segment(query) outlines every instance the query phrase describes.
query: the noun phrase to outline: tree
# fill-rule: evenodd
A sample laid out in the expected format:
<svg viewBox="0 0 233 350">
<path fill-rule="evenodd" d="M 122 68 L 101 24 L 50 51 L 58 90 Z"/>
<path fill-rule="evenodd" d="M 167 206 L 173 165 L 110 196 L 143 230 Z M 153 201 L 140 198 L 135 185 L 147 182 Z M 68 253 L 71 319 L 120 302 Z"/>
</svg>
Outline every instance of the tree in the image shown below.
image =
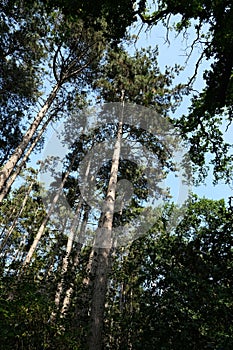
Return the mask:
<svg viewBox="0 0 233 350">
<path fill-rule="evenodd" d="M 130 25 L 137 20 L 135 10 L 136 0 L 119 0 L 116 4 L 109 0 L 100 1 L 102 0 L 84 2 L 81 0 L 76 1 L 68 0 L 67 1 L 59 0 L 52 1 L 43 0 L 43 1 L 49 10 L 54 7 L 58 7 L 65 16 L 72 20 L 82 19 L 89 26 L 93 27 L 97 30 L 104 30 L 104 36 L 111 44 L 115 45 L 127 37 L 127 30 Z"/>
<path fill-rule="evenodd" d="M 122 90 L 124 90 L 125 100 L 127 102 L 153 108 L 162 115 L 167 114 L 170 108 L 175 109 L 179 104 L 183 94 L 186 93 L 185 86 L 181 84 L 172 87 L 174 77 L 179 74 L 181 67 L 177 65 L 166 70 L 165 74 L 161 73 L 159 68 L 157 59 L 159 53 L 157 48 L 145 48 L 138 50 L 131 56 L 120 46 L 114 50 L 110 49 L 106 56 L 106 64 L 102 69 L 100 78 L 93 82 L 93 87 L 100 93 L 100 97 L 107 102 L 117 102 L 121 100 Z"/>
<path fill-rule="evenodd" d="M 84 310 L 79 310 L 78 314 L 90 321 L 90 331 L 89 348 L 100 348 L 103 340 L 103 334 L 102 330 L 104 321 L 105 298 L 113 246 L 113 242 L 111 237 L 114 226 L 127 224 L 134 216 L 136 228 L 137 224 L 136 219 L 138 213 L 147 199 L 148 193 L 148 187 L 144 178 L 142 168 L 135 169 L 135 165 L 122 159 L 120 148 L 122 137 L 126 137 L 136 144 L 135 151 L 137 151 L 137 143 L 149 148 L 153 155 L 157 155 L 162 165 L 157 170 L 153 176 L 155 183 L 159 182 L 171 165 L 168 160 L 170 154 L 161 141 L 162 135 L 156 136 L 134 125 L 128 125 L 124 120 L 124 114 L 130 112 L 126 105 L 119 109 L 115 108 L 115 114 L 122 113 L 123 120 L 114 124 L 115 115 L 110 113 L 111 121 L 102 127 L 92 129 L 87 136 L 82 132 L 78 138 L 79 128 L 74 128 L 78 122 L 75 114 L 73 124 L 69 125 L 69 119 L 65 125 L 65 143 L 71 146 L 71 153 L 68 158 L 68 162 L 64 162 L 63 180 L 65 179 L 70 162 L 75 154 L 76 160 L 72 168 L 71 174 L 67 179 L 65 189 L 70 206 L 76 212 L 82 200 L 79 195 L 81 191 L 77 186 L 77 178 L 81 181 L 78 167 L 83 158 L 89 155 L 96 145 L 100 146 L 103 142 L 115 137 L 117 141 L 113 153 L 112 162 L 105 164 L 97 174 L 98 185 L 97 190 L 102 192 L 102 197 L 106 199 L 107 205 L 103 207 L 98 223 L 99 228 L 96 234 L 92 230 L 84 236 L 84 243 L 94 237 L 93 249 L 90 255 L 89 271 L 84 281 L 88 281 L 86 289 L 84 284 L 83 298 L 86 300 Z M 130 57 L 121 47 L 114 51 L 110 47 L 104 58 L 106 63 L 103 67 L 100 77 L 93 84 L 103 100 L 111 101 L 133 102 L 138 101 L 139 104 L 153 107 L 160 111 L 164 110 L 164 119 L 167 119 L 166 113 L 176 99 L 182 92 L 182 86 L 170 88 L 173 76 L 173 70 L 165 75 L 161 74 L 157 66 L 157 51 L 143 50 Z M 67 293 L 70 289 L 75 299 L 75 285 L 71 278 L 69 283 L 69 272 L 74 273 L 71 263 L 75 266 L 80 262 L 80 249 L 77 250 L 77 256 L 71 259 L 70 248 L 71 241 L 67 240 L 64 256 L 59 262 L 60 266 L 57 287 L 55 293 L 56 312 L 52 314 L 53 321 L 58 319 L 54 317 L 60 315 L 68 317 L 71 311 L 64 313 L 63 308 Z M 122 206 L 118 213 L 114 213 L 116 194 L 117 181 L 126 177 L 129 181 L 133 180 L 135 191 L 130 208 L 126 209 Z M 97 109 L 95 117 L 104 119 L 109 111 L 104 108 Z M 88 208 L 88 215 L 97 221 L 95 208 Z M 85 210 L 78 222 L 86 222 L 87 218 Z M 91 170 L 89 178 L 96 176 L 95 168 Z M 98 167 L 98 161 L 95 165 L 96 157 L 94 153 L 93 160 L 94 165 Z M 52 172 L 55 177 L 54 171 L 56 166 L 52 166 Z M 68 306 L 72 311 L 72 300 Z M 149 119 L 150 113 L 148 113 L 148 122 L 152 122 Z M 79 242 L 78 234 L 75 239 Z M 87 332 L 85 331 L 85 337 L 87 340 Z M 170 143 L 171 150 L 174 145 Z M 82 113 L 79 114 L 82 121 Z M 89 182 L 88 187 L 92 189 Z"/>
<path fill-rule="evenodd" d="M 232 22 L 233 18 L 233 7 L 231 1 L 226 0 L 214 1 L 203 0 L 186 2 L 186 1 L 161 0 L 152 2 L 157 9 L 151 13 L 147 1 L 140 1 L 139 6 L 138 13 L 143 23 L 147 23 L 150 26 L 156 25 L 161 20 L 170 31 L 170 22 L 174 17 L 175 27 L 178 33 L 185 33 L 189 27 L 196 32 L 196 37 L 191 46 L 191 53 L 197 44 L 201 44 L 202 51 L 196 65 L 194 76 L 189 79 L 188 87 L 192 90 L 192 84 L 197 74 L 199 65 L 203 58 L 213 61 L 209 70 L 204 72 L 204 78 L 206 82 L 206 86 L 202 92 L 193 94 L 192 103 L 189 113 L 178 120 L 176 124 L 180 127 L 183 137 L 190 141 L 190 155 L 195 164 L 199 165 L 204 174 L 205 154 L 210 151 L 214 157 L 212 162 L 214 169 L 215 178 L 218 180 L 224 176 L 228 182 L 232 169 L 232 156 L 228 153 L 230 146 L 224 142 L 223 132 L 219 129 L 222 122 L 226 117 L 226 124 L 231 124 L 232 120 L 232 82 L 233 58 L 232 54 L 233 40 Z"/>
<path fill-rule="evenodd" d="M 108 280 L 108 276 L 111 266 L 111 256 L 114 245 L 114 237 L 112 232 L 114 223 L 114 215 L 116 196 L 116 188 L 119 174 L 121 158 L 121 145 L 124 132 L 134 135 L 136 141 L 143 143 L 141 136 L 144 130 L 137 130 L 136 124 L 132 129 L 126 126 L 124 120 L 126 114 L 131 112 L 124 107 L 125 101 L 136 102 L 145 106 L 152 106 L 165 114 L 168 109 L 172 104 L 172 97 L 176 102 L 176 98 L 182 91 L 182 86 L 178 86 L 173 89 L 169 89 L 172 78 L 172 73 L 168 72 L 165 76 L 161 74 L 157 66 L 156 56 L 157 52 L 152 52 L 149 50 L 144 50 L 136 53 L 134 57 L 130 57 L 122 48 L 115 51 L 110 50 L 107 57 L 107 63 L 103 69 L 102 77 L 96 81 L 95 86 L 99 89 L 102 99 L 108 101 L 121 101 L 122 107 L 117 109 L 116 114 L 121 116 L 116 131 L 116 142 L 114 146 L 113 155 L 106 188 L 106 193 L 104 209 L 101 215 L 94 243 L 94 248 L 91 254 L 91 278 L 93 279 L 90 318 L 90 332 L 89 349 L 101 349 L 103 340 L 103 331 L 105 300 Z M 148 137 L 148 141 L 157 157 L 162 158 L 162 154 L 158 152 L 158 138 Z M 168 156 L 165 150 L 164 159 L 159 160 L 165 163 Z M 115 119 L 113 114 L 111 119 Z M 155 182 L 159 180 L 155 178 Z"/>
<path fill-rule="evenodd" d="M 56 33 L 53 39 L 52 45 L 55 49 L 53 60 L 53 73 L 56 81 L 49 96 L 24 135 L 21 142 L 16 148 L 14 152 L 1 169 L 1 177 L 0 188 L 2 192 L 5 185 L 17 164 L 26 150 L 30 145 L 35 137 L 39 127 L 44 122 L 45 126 L 49 123 L 45 119 L 52 104 L 57 97 L 59 91 L 64 84 L 72 80 L 74 89 L 75 77 L 79 90 L 88 83 L 88 74 L 90 75 L 93 67 L 97 70 L 96 63 L 100 58 L 104 43 L 103 38 L 100 31 L 96 32 L 93 28 L 85 29 L 82 21 L 80 20 L 72 24 L 64 19 L 64 21 L 60 21 L 58 12 L 55 16 L 55 27 Z M 27 156 L 21 164 L 20 167 L 24 165 L 30 153 L 26 152 Z M 48 119 L 52 120 L 53 114 Z M 94 80 L 94 70 L 92 78 Z M 44 131 L 43 124 L 41 129 Z M 32 152 L 32 146 L 29 151 Z M 15 172 L 19 172 L 17 168 Z"/>
<path fill-rule="evenodd" d="M 40 86 L 41 82 L 40 78 L 42 73 L 41 65 L 44 61 L 46 57 L 46 53 L 43 40 L 46 35 L 47 30 L 46 15 L 41 7 L 35 6 L 30 7 L 20 4 L 16 1 L 4 1 L 0 6 L 0 13 L 1 20 L 0 31 L 1 35 L 0 44 L 0 57 L 1 61 L 0 66 L 0 73 L 1 77 L 0 88 L 1 131 L 0 138 L 0 166 L 2 166 L 12 153 L 17 145 L 21 140 L 22 135 L 23 119 L 29 112 L 31 106 L 35 105 L 40 95 Z"/>
<path fill-rule="evenodd" d="M 232 224 L 231 211 L 225 207 L 224 201 L 214 201 L 192 197 L 189 202 L 186 213 L 183 219 L 176 228 L 166 230 L 166 224 L 170 221 L 169 207 L 165 210 L 161 219 L 148 235 L 134 242 L 125 256 L 119 251 L 116 257 L 108 297 L 108 304 L 105 334 L 105 347 L 112 349 L 130 348 L 135 349 L 156 349 L 160 348 L 167 349 L 200 349 L 217 348 L 232 349 L 232 292 L 231 288 L 232 280 Z"/>
<path fill-rule="evenodd" d="M 11 263 L 14 267 L 14 263 L 18 266 L 26 257 L 33 241 L 33 236 L 44 220 L 46 214 L 40 196 L 40 188 L 35 178 L 37 174 L 33 169 L 28 169 L 23 178 L 25 182 L 17 189 L 13 192 L 12 197 L 8 200 L 4 201 L 1 207 L 1 256 L 8 266 L 8 269 L 11 270 Z M 12 211 L 14 215 L 11 215 Z"/>
</svg>

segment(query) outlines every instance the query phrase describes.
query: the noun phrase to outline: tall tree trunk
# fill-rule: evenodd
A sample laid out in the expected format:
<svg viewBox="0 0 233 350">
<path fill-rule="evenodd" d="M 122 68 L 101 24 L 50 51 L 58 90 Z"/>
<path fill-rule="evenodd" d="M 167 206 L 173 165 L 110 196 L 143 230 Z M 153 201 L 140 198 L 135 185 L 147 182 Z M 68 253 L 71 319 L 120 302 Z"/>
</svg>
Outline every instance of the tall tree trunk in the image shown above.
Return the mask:
<svg viewBox="0 0 233 350">
<path fill-rule="evenodd" d="M 57 288 L 55 296 L 55 302 L 56 310 L 52 312 L 50 319 L 52 322 L 55 321 L 56 316 L 59 309 L 61 297 L 64 292 L 64 284 L 65 276 L 68 270 L 68 268 L 69 260 L 72 249 L 77 227 L 79 220 L 78 216 L 80 212 L 82 204 L 82 202 L 81 201 L 78 205 L 76 210 L 74 219 L 71 226 L 70 233 L 67 239 L 66 251 L 62 261 L 61 275 L 61 279 L 57 286 Z"/>
<path fill-rule="evenodd" d="M 54 244 L 52 248 L 51 246 L 51 253 L 49 257 L 48 262 L 44 269 L 44 278 L 46 284 L 48 282 L 50 277 L 54 270 L 54 265 L 56 256 L 58 256 L 60 252 L 60 246 L 61 244 L 58 237 L 56 240 L 55 246 Z M 61 232 L 59 229 L 59 233 L 64 232 L 65 232 L 66 227 L 68 219 L 67 217 L 66 217 L 63 222 Z"/>
<path fill-rule="evenodd" d="M 23 258 L 25 254 L 25 250 L 26 250 L 28 245 L 27 240 L 30 234 L 29 232 L 31 228 L 31 225 L 30 228 L 21 236 L 21 240 L 17 250 L 14 251 L 14 255 L 13 253 L 12 256 L 11 261 L 9 267 L 7 271 L 10 271 L 11 265 L 15 263 L 17 260 L 18 264 L 21 264 L 23 260 Z M 38 208 L 34 213 L 35 217 L 37 217 L 39 210 Z"/>
<path fill-rule="evenodd" d="M 37 115 L 33 122 L 25 134 L 22 141 L 16 149 L 13 154 L 8 161 L 3 167 L 1 170 L 0 175 L 0 192 L 2 192 L 4 188 L 4 186 L 9 177 L 13 171 L 16 165 L 22 156 L 26 148 L 27 148 L 31 141 L 34 135 L 46 114 L 51 105 L 56 97 L 57 93 L 61 86 L 61 83 L 57 83 L 50 94 L 44 105 Z"/>
<path fill-rule="evenodd" d="M 34 135 L 51 105 L 56 97 L 59 90 L 64 82 L 79 75 L 83 71 L 94 62 L 100 53 L 98 50 L 98 41 L 93 40 L 95 41 L 88 43 L 85 49 L 80 49 L 75 58 L 71 59 L 74 52 L 69 53 L 67 58 L 64 58 L 61 53 L 61 47 L 58 47 L 54 56 L 53 62 L 53 66 L 54 76 L 57 82 L 42 108 L 41 109 L 25 134 L 22 141 L 18 146 L 10 158 L 1 170 L 0 175 L 0 194 L 3 189 L 6 182 L 13 171 L 16 165 L 26 149 L 29 145 Z M 88 51 L 91 47 L 94 51 L 96 48 L 96 56 L 90 58 L 81 66 L 79 65 L 88 53 Z M 56 69 L 56 62 L 60 53 L 62 62 L 61 66 L 61 70 L 59 74 L 57 74 Z"/>
<path fill-rule="evenodd" d="M 9 228 L 9 229 L 6 234 L 6 235 L 3 240 L 0 246 L 0 250 L 1 252 L 3 251 L 5 246 L 7 242 L 7 241 L 12 233 L 17 223 L 18 219 L 22 213 L 24 209 L 28 199 L 34 183 L 32 181 L 27 191 L 23 200 L 19 211 L 15 217 L 12 224 Z"/>
<path fill-rule="evenodd" d="M 8 220 L 4 225 L 4 226 L 1 231 L 0 238 L 0 240 L 2 240 L 4 236 L 5 231 L 7 230 L 9 225 L 8 226 L 8 222 L 10 222 L 14 216 L 16 211 L 16 207 L 14 205 L 14 207 L 10 214 L 9 218 L 6 219 Z"/>
<path fill-rule="evenodd" d="M 71 233 L 68 238 L 67 243 L 66 251 L 66 255 L 63 260 L 62 267 L 62 277 L 60 282 L 58 285 L 56 294 L 55 299 L 55 304 L 58 310 L 59 306 L 61 297 L 64 291 L 63 288 L 65 273 L 66 274 L 68 269 L 69 257 L 72 249 L 73 243 L 75 236 L 75 231 L 77 227 L 77 223 L 80 221 L 77 219 L 77 215 L 79 215 L 80 211 L 83 206 L 84 202 L 81 197 L 76 210 L 75 217 L 71 229 Z M 63 302 L 62 309 L 61 307 L 60 317 L 64 317 L 70 303 L 71 296 L 73 292 L 74 285 L 71 283 L 70 287 L 67 290 Z M 86 229 L 89 213 L 89 207 L 86 207 L 84 213 L 83 219 L 81 224 L 80 233 L 80 241 L 82 241 L 82 236 L 84 236 Z M 90 157 L 87 164 L 84 179 L 84 183 L 88 183 L 88 179 L 90 171 L 91 157 Z M 78 251 L 74 260 L 74 266 L 72 266 L 73 271 L 78 264 L 80 251 Z M 55 319 L 56 313 L 54 312 L 51 317 L 52 321 Z M 81 250 L 81 245 L 79 246 L 80 250 Z"/>
<path fill-rule="evenodd" d="M 75 287 L 74 281 L 71 281 L 71 282 L 67 290 L 66 291 L 65 296 L 63 300 L 63 304 L 60 312 L 60 316 L 61 318 L 65 317 L 68 310 L 71 302 L 71 298 L 74 290 L 74 285 Z M 80 241 L 82 242 L 82 236 L 85 235 L 87 225 L 89 214 L 90 208 L 86 206 L 82 222 L 80 231 L 81 239 Z M 78 246 L 77 251 L 75 256 L 74 261 L 71 268 L 71 272 L 74 273 L 77 266 L 79 262 L 79 259 L 82 247 L 82 243 L 79 243 Z"/>
<path fill-rule="evenodd" d="M 74 156 L 71 163 L 69 168 L 65 174 L 65 175 L 59 187 L 55 196 L 54 197 L 47 214 L 43 220 L 34 240 L 22 265 L 22 267 L 21 274 L 25 269 L 26 267 L 30 262 L 32 258 L 34 252 L 44 232 L 49 219 L 54 210 L 55 206 L 58 201 L 59 197 L 72 168 L 75 158 L 75 156 Z"/>
<path fill-rule="evenodd" d="M 90 327 L 89 350 L 101 350 L 102 348 L 104 315 L 105 301 L 107 289 L 108 275 L 110 264 L 110 257 L 112 245 L 112 230 L 116 193 L 117 177 L 121 150 L 121 146 L 123 123 L 123 106 L 122 109 L 122 119 L 119 123 L 116 141 L 113 154 L 111 170 L 109 182 L 106 199 L 106 209 L 102 216 L 102 218 L 99 229 L 97 230 L 96 247 L 94 250 L 96 265 L 93 288 L 92 301 L 90 317 Z"/>
<path fill-rule="evenodd" d="M 0 203 L 2 202 L 5 197 L 8 193 L 12 185 L 17 177 L 18 176 L 25 165 L 31 154 L 33 150 L 41 138 L 51 120 L 53 116 L 47 119 L 47 120 L 41 128 L 37 136 L 36 137 L 33 141 L 28 150 L 27 150 L 20 163 L 17 167 L 16 169 L 11 176 L 9 176 L 7 181 L 5 184 L 5 185 L 0 193 Z"/>
</svg>

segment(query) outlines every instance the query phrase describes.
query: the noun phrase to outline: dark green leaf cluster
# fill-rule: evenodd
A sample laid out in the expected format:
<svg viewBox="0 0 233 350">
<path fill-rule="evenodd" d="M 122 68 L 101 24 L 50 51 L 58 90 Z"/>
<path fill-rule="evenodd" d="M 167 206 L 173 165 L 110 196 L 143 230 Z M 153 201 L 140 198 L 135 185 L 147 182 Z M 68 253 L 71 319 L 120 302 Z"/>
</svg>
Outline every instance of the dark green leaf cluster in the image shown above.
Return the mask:
<svg viewBox="0 0 233 350">
<path fill-rule="evenodd" d="M 35 103 L 39 95 L 41 69 L 40 64 L 45 57 L 45 53 L 43 45 L 43 38 L 46 34 L 47 30 L 46 16 L 40 6 L 27 7 L 24 3 L 17 1 L 3 1 L 0 6 L 0 122 L 1 126 L 0 139 L 0 166 L 3 164 L 21 140 L 23 120 L 31 105 Z"/>
<path fill-rule="evenodd" d="M 106 348 L 113 349 L 143 349 L 231 349 L 233 344 L 232 313 L 233 302 L 232 287 L 232 245 L 233 241 L 231 213 L 226 209 L 223 201 L 198 200 L 194 197 L 189 204 L 184 218 L 174 230 L 164 231 L 159 223 L 147 236 L 140 239 L 133 244 L 124 258 L 120 253 L 116 258 L 115 268 L 111 278 L 108 313 L 106 319 Z M 164 210 L 164 219 L 169 220 L 169 211 Z"/>
<path fill-rule="evenodd" d="M 181 69 L 178 65 L 173 68 L 167 68 L 164 75 L 160 72 L 157 61 L 158 49 L 154 49 L 150 48 L 137 51 L 131 57 L 122 47 L 115 50 L 110 50 L 106 54 L 105 61 L 101 73 L 101 77 L 94 83 L 94 87 L 99 93 L 102 99 L 107 102 L 117 102 L 121 101 L 122 91 L 124 92 L 124 97 L 126 102 L 133 103 L 147 107 L 152 107 L 161 114 L 165 114 L 169 108 L 175 108 L 181 100 L 182 96 L 185 91 L 184 86 L 180 85 L 172 87 L 174 77 L 178 74 Z"/>
<path fill-rule="evenodd" d="M 83 20 L 86 24 L 88 26 L 92 27 L 97 30 L 103 30 L 106 38 L 115 44 L 126 36 L 127 29 L 136 19 L 134 6 L 136 2 L 135 0 L 120 0 L 116 2 L 109 0 L 102 1 L 98 0 L 85 1 L 79 0 L 74 1 L 70 0 L 41 0 L 50 11 L 53 8 L 59 8 L 66 18 L 72 21 L 79 19 Z"/>
<path fill-rule="evenodd" d="M 227 123 L 232 123 L 233 81 L 233 31 L 232 27 L 233 17 L 233 6 L 232 1 L 226 0 L 215 1 L 205 0 L 180 1 L 168 0 L 160 0 L 155 2 L 156 11 L 147 15 L 146 1 L 140 1 L 143 5 L 139 14 L 143 22 L 153 25 L 162 20 L 169 30 L 169 19 L 174 15 L 176 26 L 176 30 L 179 32 L 185 31 L 190 26 L 196 33 L 196 38 L 192 45 L 192 49 L 199 43 L 202 49 L 201 53 L 196 65 L 195 74 L 191 79 L 190 84 L 192 83 L 197 73 L 200 62 L 204 57 L 208 60 L 212 60 L 210 69 L 205 72 L 203 76 L 206 82 L 206 86 L 200 94 L 194 96 L 189 114 L 180 120 L 180 127 L 184 134 L 187 132 L 187 126 L 191 134 L 188 135 L 192 145 L 190 150 L 191 156 L 195 163 L 202 167 L 204 160 L 204 156 L 208 151 L 214 154 L 214 158 L 215 167 L 214 172 L 217 180 L 223 176 L 228 179 L 231 171 L 232 159 L 227 153 L 229 146 L 224 144 L 221 132 L 218 131 L 219 126 L 218 121 L 224 119 L 223 112 L 225 112 Z M 220 117 L 214 120 L 215 116 Z"/>
</svg>

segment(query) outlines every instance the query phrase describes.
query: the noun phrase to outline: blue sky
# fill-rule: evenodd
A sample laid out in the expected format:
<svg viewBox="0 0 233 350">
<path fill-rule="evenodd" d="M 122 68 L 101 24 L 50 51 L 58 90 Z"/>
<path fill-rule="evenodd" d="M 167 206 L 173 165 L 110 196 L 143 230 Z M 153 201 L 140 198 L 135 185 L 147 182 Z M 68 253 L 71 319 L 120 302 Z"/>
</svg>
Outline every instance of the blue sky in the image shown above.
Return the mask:
<svg viewBox="0 0 233 350">
<path fill-rule="evenodd" d="M 195 48 L 187 63 L 185 63 L 187 59 L 187 49 L 191 44 L 195 37 L 195 34 L 191 30 L 184 39 L 181 33 L 177 38 L 175 31 L 170 32 L 169 36 L 170 44 L 165 42 L 166 34 L 166 30 L 161 24 L 153 27 L 151 31 L 146 31 L 143 29 L 140 33 L 138 41 L 131 47 L 130 51 L 132 54 L 136 47 L 137 48 L 152 46 L 152 48 L 158 45 L 159 49 L 158 63 L 161 71 L 163 72 L 166 66 L 173 66 L 176 64 L 186 67 L 185 68 L 176 79 L 174 83 L 183 83 L 187 82 L 189 77 L 193 75 L 195 70 L 195 65 L 200 55 L 201 50 L 200 46 Z M 196 193 L 201 197 L 204 196 L 211 199 L 216 199 L 227 198 L 231 195 L 233 195 L 233 189 L 223 183 L 213 186 L 211 172 L 204 184 L 196 188 L 192 187 L 192 191 Z M 203 61 L 199 69 L 194 85 L 195 90 L 200 91 L 204 88 L 204 82 L 202 78 L 204 70 L 209 68 L 211 62 Z M 175 114 L 177 116 L 187 113 L 190 102 L 190 96 L 186 96 L 177 110 Z M 174 179 L 167 184 L 171 187 L 171 191 L 174 197 L 177 198 L 181 189 L 178 183 Z M 232 143 L 233 126 L 231 127 L 225 137 L 227 142 Z M 48 142 L 52 135 L 51 133 L 52 129 L 49 127 L 46 138 Z M 31 163 L 34 167 L 36 160 L 40 158 L 38 154 L 35 158 L 33 156 Z M 140 27 L 136 27 L 133 33 L 137 34 Z"/>
<path fill-rule="evenodd" d="M 176 83 L 183 83 L 188 81 L 189 77 L 194 75 L 196 62 L 200 56 L 201 50 L 200 46 L 195 47 L 187 63 L 186 64 L 187 56 L 190 51 L 190 47 L 195 37 L 195 33 L 190 29 L 185 37 L 181 33 L 178 37 L 173 29 L 169 34 L 169 39 L 170 43 L 166 42 L 166 29 L 161 25 L 157 25 L 145 33 L 143 29 L 140 33 L 139 39 L 131 49 L 151 46 L 152 48 L 158 45 L 159 49 L 158 63 L 161 70 L 163 72 L 166 66 L 173 66 L 176 64 L 186 67 L 175 80 Z M 212 199 L 219 199 L 224 198 L 226 199 L 233 194 L 233 186 L 225 185 L 223 181 L 214 186 L 212 183 L 213 177 L 210 170 L 210 173 L 205 182 L 206 183 L 194 188 L 193 186 L 193 191 L 200 196 Z M 203 88 L 205 84 L 203 77 L 203 72 L 210 67 L 211 61 L 202 60 L 194 85 L 194 89 L 200 92 Z M 190 96 L 184 98 L 180 106 L 175 113 L 177 117 L 188 112 L 188 108 L 190 105 Z M 227 133 L 225 133 L 225 141 L 232 144 L 233 126 L 232 124 Z M 134 34 L 138 34 L 139 27 L 135 27 Z M 225 130 L 225 126 L 223 126 L 223 130 Z"/>
</svg>

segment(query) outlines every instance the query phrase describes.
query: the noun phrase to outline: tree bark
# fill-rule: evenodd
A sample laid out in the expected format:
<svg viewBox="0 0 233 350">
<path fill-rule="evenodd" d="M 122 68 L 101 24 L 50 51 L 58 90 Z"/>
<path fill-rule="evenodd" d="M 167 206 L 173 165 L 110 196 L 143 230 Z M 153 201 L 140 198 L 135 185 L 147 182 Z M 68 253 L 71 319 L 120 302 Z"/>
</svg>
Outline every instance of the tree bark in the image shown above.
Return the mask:
<svg viewBox="0 0 233 350">
<path fill-rule="evenodd" d="M 62 274 L 62 278 L 59 286 L 58 286 L 56 295 L 55 299 L 55 303 L 57 307 L 59 307 L 61 294 L 63 293 L 63 289 L 64 275 L 66 274 L 68 267 L 68 260 L 73 244 L 74 238 L 74 233 L 76 228 L 77 220 L 76 218 L 80 211 L 84 203 L 83 199 L 81 197 L 76 210 L 75 218 L 71 228 L 71 234 L 68 239 L 67 244 L 66 252 L 66 256 L 63 261 Z M 74 283 L 71 283 L 69 287 L 66 292 L 60 314 L 60 317 L 64 317 L 68 309 L 73 291 L 74 287 Z M 90 208 L 86 206 L 84 213 L 83 219 L 81 223 L 80 234 L 80 240 L 82 243 L 82 238 L 85 234 Z M 90 171 L 91 158 L 89 158 L 86 168 L 84 180 L 84 183 L 88 184 L 88 179 Z M 77 253 L 73 263 L 72 270 L 74 270 L 78 263 L 82 244 L 79 245 L 80 250 Z"/>
<path fill-rule="evenodd" d="M 4 236 L 5 231 L 7 230 L 9 225 L 6 223 L 5 222 L 4 226 L 1 231 L 0 238 L 2 240 Z M 14 216 L 16 211 L 16 207 L 14 207 L 10 214 L 9 218 L 7 218 L 8 222 L 10 222 Z"/>
<path fill-rule="evenodd" d="M 14 153 L 3 167 L 1 170 L 0 175 L 0 194 L 3 190 L 6 182 L 13 171 L 16 165 L 22 156 L 25 150 L 28 146 L 47 112 L 54 100 L 57 94 L 57 93 L 61 86 L 61 83 L 57 83 L 50 94 L 44 105 L 37 115 L 33 122 L 25 134 L 22 141 L 19 145 L 14 152 Z"/>
<path fill-rule="evenodd" d="M 74 162 L 75 157 L 74 157 L 71 164 L 64 177 L 52 202 L 48 212 L 44 219 L 43 220 L 35 238 L 22 265 L 22 267 L 21 274 L 25 269 L 26 267 L 30 262 L 32 258 L 34 252 L 44 232 L 49 219 L 59 198 L 59 197 L 67 179 L 70 173 L 70 171 Z"/>
<path fill-rule="evenodd" d="M 52 118 L 51 116 L 44 124 L 41 128 L 38 134 L 34 140 L 33 141 L 29 148 L 26 152 L 22 159 L 22 160 L 13 173 L 8 179 L 8 181 L 6 181 L 5 185 L 0 193 L 0 203 L 2 202 L 5 197 L 8 193 L 12 185 L 21 171 L 25 165 L 31 154 L 33 150 L 41 138 L 46 129 Z"/>
<path fill-rule="evenodd" d="M 71 282 L 67 290 L 66 291 L 65 296 L 63 300 L 63 304 L 60 312 L 60 316 L 61 318 L 65 317 L 68 310 L 71 302 L 71 298 L 74 290 L 74 281 L 71 281 Z M 89 214 L 89 208 L 86 208 L 81 226 L 81 233 L 80 231 L 81 236 L 85 234 L 86 230 L 87 223 Z M 83 243 L 79 243 L 78 247 L 71 270 L 72 270 L 73 274 L 77 266 L 79 262 L 79 259 L 82 246 L 82 244 Z M 82 242 L 82 238 L 81 241 Z"/>
<path fill-rule="evenodd" d="M 108 278 L 108 274 L 110 266 L 110 259 L 112 244 L 112 229 L 116 194 L 117 176 L 118 173 L 121 147 L 123 120 L 119 121 L 119 123 L 116 141 L 112 159 L 112 164 L 109 182 L 106 199 L 106 209 L 102 216 L 102 224 L 101 222 L 97 233 L 96 244 L 96 248 L 94 248 L 94 254 L 96 262 L 96 269 L 94 279 L 91 310 L 90 317 L 90 327 L 89 350 L 102 350 L 104 313 L 106 295 Z M 122 114 L 122 118 L 123 119 L 123 112 Z"/>
<path fill-rule="evenodd" d="M 52 312 L 50 319 L 52 322 L 55 321 L 56 316 L 59 309 L 59 308 L 61 297 L 64 291 L 64 282 L 65 276 L 68 270 L 68 267 L 70 255 L 72 250 L 73 244 L 75 238 L 75 234 L 77 226 L 77 224 L 79 220 L 77 217 L 78 216 L 81 209 L 81 207 L 82 203 L 80 201 L 77 208 L 75 213 L 75 217 L 72 223 L 71 230 L 70 228 L 70 233 L 67 239 L 67 242 L 65 255 L 62 261 L 61 275 L 61 279 L 57 286 L 57 288 L 54 303 L 55 301 L 56 310 Z"/>
</svg>

